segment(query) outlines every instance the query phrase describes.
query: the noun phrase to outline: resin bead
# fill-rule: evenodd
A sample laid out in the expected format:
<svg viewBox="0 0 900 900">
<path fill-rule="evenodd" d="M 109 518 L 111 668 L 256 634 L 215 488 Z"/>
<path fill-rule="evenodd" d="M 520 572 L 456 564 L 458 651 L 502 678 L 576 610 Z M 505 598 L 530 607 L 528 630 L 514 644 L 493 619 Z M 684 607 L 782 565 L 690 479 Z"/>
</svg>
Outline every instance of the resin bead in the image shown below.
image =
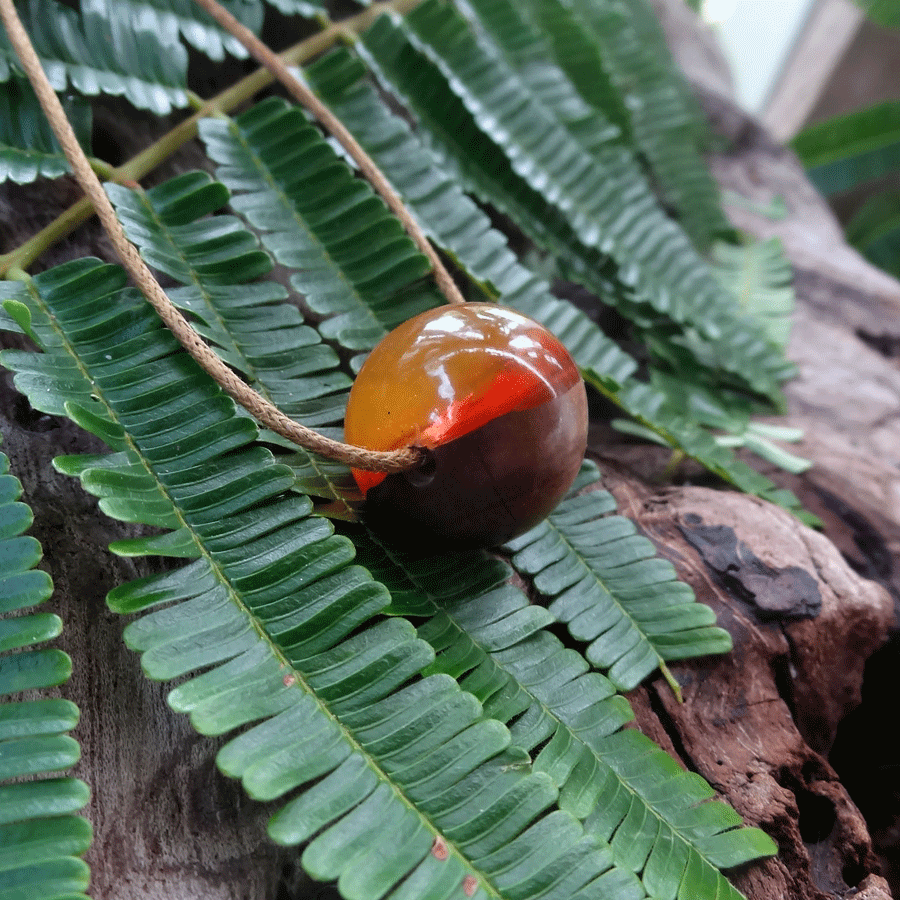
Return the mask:
<svg viewBox="0 0 900 900">
<path fill-rule="evenodd" d="M 417 469 L 390 475 L 354 470 L 354 477 L 366 498 L 364 517 L 373 528 L 384 531 L 391 542 L 422 547 L 438 541 L 457 547 L 494 546 L 524 532 L 546 517 L 569 488 L 579 469 L 586 447 L 587 411 L 585 388 L 578 370 L 562 343 L 542 326 L 515 311 L 486 302 L 438 308 L 414 317 L 391 332 L 370 354 L 354 382 L 346 412 L 345 439 L 351 444 L 379 451 L 415 446 L 429 450 L 426 462 Z"/>
</svg>

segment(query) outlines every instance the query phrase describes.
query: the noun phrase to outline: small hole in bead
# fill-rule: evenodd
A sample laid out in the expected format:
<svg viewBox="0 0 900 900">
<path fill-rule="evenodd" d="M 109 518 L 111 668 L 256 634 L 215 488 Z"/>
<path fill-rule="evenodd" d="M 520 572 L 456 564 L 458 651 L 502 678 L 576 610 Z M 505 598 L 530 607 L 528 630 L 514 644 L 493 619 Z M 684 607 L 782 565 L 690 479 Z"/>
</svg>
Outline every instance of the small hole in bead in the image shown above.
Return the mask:
<svg viewBox="0 0 900 900">
<path fill-rule="evenodd" d="M 423 449 L 424 458 L 422 463 L 415 468 L 404 472 L 405 477 L 412 486 L 417 487 L 422 487 L 426 486 L 432 482 L 435 476 L 437 467 L 437 462 L 434 454 L 428 449 Z"/>
</svg>

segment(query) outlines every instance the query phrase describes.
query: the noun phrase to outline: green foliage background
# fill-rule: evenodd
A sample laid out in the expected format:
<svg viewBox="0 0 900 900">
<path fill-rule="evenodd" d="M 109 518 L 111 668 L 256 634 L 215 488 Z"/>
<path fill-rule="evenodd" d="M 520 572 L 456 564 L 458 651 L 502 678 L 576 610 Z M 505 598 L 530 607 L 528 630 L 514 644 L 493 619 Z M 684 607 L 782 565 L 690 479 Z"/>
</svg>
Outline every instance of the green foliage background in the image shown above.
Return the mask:
<svg viewBox="0 0 900 900">
<path fill-rule="evenodd" d="M 150 527 L 145 536 L 115 542 L 112 553 L 171 558 L 167 572 L 120 585 L 108 596 L 111 609 L 135 617 L 125 634 L 149 678 L 179 680 L 168 701 L 204 734 L 231 735 L 216 760 L 254 798 L 281 802 L 268 833 L 292 847 L 313 878 L 334 881 L 346 900 L 455 897 L 725 900 L 741 896 L 721 872 L 774 852 L 774 844 L 628 724 L 633 715 L 624 693 L 658 670 L 678 689 L 669 661 L 729 650 L 731 640 L 600 486 L 598 468 L 587 460 L 571 494 L 547 521 L 498 552 L 411 558 L 357 524 L 319 515 L 323 501 L 340 510 L 348 472 L 260 430 L 183 352 L 118 266 L 84 258 L 29 276 L 25 272 L 50 242 L 40 237 L 0 257 L 3 328 L 31 338 L 35 350 L 4 350 L 0 359 L 36 410 L 70 418 L 106 443 L 108 454 L 57 458 L 56 468 L 80 480 L 106 515 Z M 790 295 L 778 246 L 746 248 L 729 229 L 702 159 L 703 121 L 644 0 L 397 0 L 365 30 L 356 18 L 342 31 L 349 44 L 320 55 L 302 74 L 383 169 L 436 246 L 454 263 L 468 298 L 499 300 L 544 322 L 566 343 L 588 382 L 640 432 L 698 461 L 729 484 L 800 511 L 795 500 L 736 458 L 726 445 L 746 443 L 790 465 L 750 424 L 752 411 L 781 409 Z M 327 433 L 338 435 L 353 371 L 390 327 L 440 302 L 422 258 L 399 224 L 302 110 L 275 96 L 262 96 L 234 117 L 230 112 L 261 89 L 238 87 L 209 102 L 196 128 L 213 174 L 189 172 L 145 191 L 121 186 L 134 169 L 97 163 L 124 227 L 149 264 L 168 279 L 170 296 L 228 363 L 290 416 Z M 19 5 L 36 46 L 89 151 L 91 104 L 115 95 L 156 116 L 189 106 L 188 51 L 216 59 L 243 52 L 186 0 L 82 0 L 79 9 L 29 0 Z M 79 782 L 47 777 L 0 787 L 2 897 L 84 897 L 84 826 L 70 814 L 85 800 Z M 0 38 L 0 174 L 16 183 L 57 176 L 68 168 L 10 51 Z M 72 765 L 71 711 L 18 699 L 0 706 L 0 776 L 47 775 Z M 58 653 L 45 650 L 0 657 L 0 689 L 8 694 L 53 682 L 16 680 L 37 652 L 65 667 Z M 329 23 L 326 3 L 272 0 L 278 13 Z M 257 30 L 270 12 L 260 0 L 227 3 Z M 593 295 L 587 312 L 552 293 L 563 279 Z M 55 633 L 48 625 L 0 646 L 15 650 Z M 4 577 L 20 577 L 14 555 L 0 555 Z M 615 340 L 596 322 L 616 320 Z M 48 740 L 67 752 L 44 753 Z"/>
<path fill-rule="evenodd" d="M 793 138 L 792 145 L 807 170 L 809 178 L 838 211 L 844 225 L 847 241 L 873 263 L 895 277 L 900 277 L 900 100 L 895 99 L 864 106 L 807 126 Z M 877 26 L 900 28 L 900 7 L 886 0 L 857 0 L 857 4 Z M 842 212 L 838 205 L 841 201 L 846 208 Z"/>
</svg>

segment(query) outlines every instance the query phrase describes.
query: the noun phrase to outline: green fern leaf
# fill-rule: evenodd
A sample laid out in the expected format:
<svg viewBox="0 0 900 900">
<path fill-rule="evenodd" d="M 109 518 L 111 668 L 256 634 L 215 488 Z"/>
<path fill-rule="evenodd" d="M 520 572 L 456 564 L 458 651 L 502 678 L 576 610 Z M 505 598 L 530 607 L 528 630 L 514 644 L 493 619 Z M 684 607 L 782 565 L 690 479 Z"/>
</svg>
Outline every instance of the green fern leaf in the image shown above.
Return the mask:
<svg viewBox="0 0 900 900">
<path fill-rule="evenodd" d="M 533 96 L 580 145 L 585 151 L 602 159 L 609 143 L 624 144 L 622 128 L 602 110 L 586 102 L 553 55 L 551 43 L 543 32 L 535 26 L 527 4 L 513 5 L 502 0 L 458 0 L 456 5 L 477 26 L 483 26 L 495 46 Z"/>
<path fill-rule="evenodd" d="M 523 6 L 523 11 L 544 36 L 536 42 L 532 37 L 531 46 L 545 41 L 541 58 L 551 58 L 566 74 L 580 96 L 591 106 L 600 111 L 619 129 L 624 139 L 631 142 L 631 117 L 625 103 L 625 98 L 614 84 L 602 49 L 575 17 L 570 4 L 564 4 L 549 2 L 529 2 Z M 485 16 L 483 5 L 480 15 Z"/>
<path fill-rule="evenodd" d="M 360 534 L 355 537 L 361 560 L 391 591 L 394 611 L 427 618 L 417 632 L 434 647 L 437 656 L 429 671 L 449 674 L 483 703 L 485 713 L 509 724 L 513 742 L 533 755 L 535 768 L 552 778 L 560 790 L 559 806 L 585 821 L 589 830 L 607 844 L 619 865 L 638 874 L 650 896 L 674 900 L 735 900 L 741 896 L 718 871 L 775 852 L 774 844 L 758 829 L 737 827 L 741 819 L 727 806 L 711 799 L 714 793 L 703 780 L 680 769 L 674 761 L 639 732 L 622 727 L 633 717 L 629 706 L 605 677 L 589 670 L 588 662 L 545 629 L 552 617 L 545 609 L 530 605 L 523 593 L 508 582 L 509 568 L 485 556 L 407 558 Z M 630 897 L 635 885 L 623 876 L 616 898 Z M 586 466 L 578 486 L 596 476 L 596 470 Z"/>
<path fill-rule="evenodd" d="M 497 48 L 477 33 L 449 6 L 427 0 L 398 25 L 383 17 L 363 36 L 365 56 L 388 86 L 421 117 L 432 142 L 440 140 L 453 171 L 468 176 L 477 190 L 508 213 L 533 240 L 553 253 L 571 276 L 629 315 L 646 316 L 643 304 L 701 334 L 716 365 L 768 397 L 780 398 L 779 384 L 789 372 L 780 354 L 756 324 L 739 314 L 683 233 L 662 211 L 633 158 L 624 147 L 614 143 L 591 155 L 559 124 L 552 112 L 518 79 Z"/>
<path fill-rule="evenodd" d="M 372 572 L 353 564 L 353 547 L 296 492 L 322 473 L 310 456 L 296 465 L 190 362 L 117 269 L 86 259 L 45 273 L 21 288 L 0 287 L 6 310 L 0 325 L 35 337 L 44 354 L 10 351 L 2 356 L 35 406 L 68 417 L 109 444 L 111 454 L 62 458 L 56 467 L 80 479 L 108 514 L 160 532 L 112 545 L 118 554 L 167 556 L 184 567 L 117 588 L 109 600 L 114 609 L 138 614 L 125 633 L 151 678 L 180 678 L 169 699 L 204 734 L 240 733 L 221 748 L 218 764 L 258 799 L 282 803 L 269 832 L 284 844 L 304 843 L 303 863 L 316 878 L 335 879 L 347 899 L 447 897 L 460 891 L 495 898 L 734 898 L 738 896 L 717 870 L 771 852 L 771 842 L 711 799 L 711 790 L 624 726 L 630 710 L 608 681 L 553 636 L 551 615 L 506 582 L 512 572 L 504 563 L 451 559 L 464 579 L 443 560 L 397 574 L 396 560 L 372 553 Z M 237 118 L 204 124 L 209 152 L 244 215 L 308 301 L 326 338 L 362 354 L 394 324 L 437 302 L 424 261 L 382 205 L 299 111 L 273 99 Z M 255 281 L 272 267 L 256 238 L 225 213 L 229 189 L 194 172 L 145 193 L 110 187 L 121 219 L 149 262 L 178 284 L 169 293 L 226 361 L 291 415 L 336 432 L 349 379 L 276 282 Z M 484 215 L 432 161 L 416 170 L 425 146 L 404 127 L 383 154 L 401 155 L 414 212 L 477 288 L 544 320 L 570 344 L 585 372 L 622 406 L 647 415 L 659 434 L 676 422 L 659 391 L 632 381 L 635 362 L 519 261 Z M 681 328 L 658 309 L 671 301 L 643 258 L 631 268 L 601 240 L 585 242 L 585 221 L 566 222 L 577 192 L 569 185 L 549 203 L 546 171 L 522 177 L 504 155 L 522 136 L 492 140 L 476 124 L 503 107 L 503 98 L 471 91 L 487 104 L 479 118 L 465 108 L 434 64 L 442 59 L 421 34 L 409 33 L 430 61 L 411 75 L 427 93 L 429 72 L 491 154 L 451 160 L 447 173 L 472 164 L 489 200 L 497 190 L 570 270 L 641 323 L 652 318 L 655 340 L 706 361 L 736 338 L 711 334 L 689 344 L 697 309 L 682 310 Z M 638 179 L 648 159 L 637 158 L 581 89 L 574 68 L 537 62 L 522 43 L 521 19 L 492 31 L 488 9 L 517 13 L 511 5 L 479 0 L 478 45 L 504 57 L 528 98 L 587 159 L 621 157 Z M 83 0 L 83 15 L 68 20 L 87 50 L 80 63 L 54 45 L 56 76 L 103 93 L 102 77 L 118 68 L 138 77 L 128 90 L 150 98 L 161 82 L 140 45 L 139 14 L 190 41 L 201 15 L 185 0 L 125 0 L 120 17 L 111 0 Z M 47 618 L 0 633 L 0 648 L 49 634 Z M 60 658 L 44 654 L 18 676 L 20 686 L 50 678 Z M 657 643 L 695 653 L 705 624 L 697 621 L 688 638 L 662 630 Z M 397 119 L 365 88 L 379 112 L 360 111 L 364 127 L 388 123 L 384 139 Z M 214 30 L 194 33 L 195 46 L 221 56 L 227 40 Z M 748 381 L 778 386 L 779 370 L 767 357 Z M 317 2 L 271 0 L 281 11 L 322 13 Z M 638 223 L 619 220 L 617 240 L 644 239 Z M 550 0 L 529 0 L 532 10 L 560 11 Z M 438 94 L 422 105 L 441 119 Z M 405 617 L 427 619 L 418 634 Z"/>
<path fill-rule="evenodd" d="M 832 196 L 895 172 L 900 161 L 900 102 L 894 100 L 876 104 L 827 119 L 809 126 L 793 138 L 792 146 L 807 170 L 807 175 L 825 196 Z"/>
<path fill-rule="evenodd" d="M 78 779 L 48 776 L 69 768 L 80 759 L 79 744 L 67 734 L 78 723 L 78 707 L 63 698 L 4 700 L 0 705 L 0 884 L 0 895 L 11 900 L 85 899 L 90 870 L 80 857 L 91 843 L 91 828 L 85 820 L 73 814 L 88 802 L 88 787 Z M 30 649 L 59 635 L 63 623 L 55 614 L 36 612 L 15 616 L 8 615 L 44 602 L 53 590 L 48 574 L 34 568 L 42 555 L 38 542 L 23 534 L 32 523 L 31 509 L 19 501 L 22 486 L 9 472 L 9 459 L 0 452 L 0 651 L 0 696 L 6 698 L 21 691 L 46 688 L 66 682 L 72 667 L 68 656 L 57 649 Z"/>
<path fill-rule="evenodd" d="M 299 109 L 274 98 L 259 104 L 233 121 L 205 120 L 199 129 L 210 156 L 218 164 L 217 175 L 234 194 L 232 204 L 262 235 L 262 241 L 278 262 L 295 270 L 290 283 L 304 295 L 307 305 L 324 320 L 318 327 L 323 336 L 351 350 L 368 352 L 390 329 L 414 315 L 439 304 L 434 290 L 420 283 L 429 270 L 429 264 L 371 188 L 353 174 Z"/>
<path fill-rule="evenodd" d="M 81 15 L 54 2 L 49 16 L 46 0 L 27 0 L 21 11 L 22 19 L 54 89 L 60 93 L 71 87 L 88 96 L 100 95 L 124 96 L 136 107 L 162 114 L 187 104 L 186 85 L 187 53 L 181 44 L 165 40 L 165 35 L 143 28 L 135 9 L 123 17 L 115 0 L 85 0 L 81 5 Z M 6 81 L 20 68 L 4 31 L 0 33 L 0 82 Z"/>
<path fill-rule="evenodd" d="M 518 611 L 517 615 L 508 617 L 504 622 L 505 630 L 492 636 L 492 649 L 499 649 L 518 642 L 532 633 L 536 628 L 549 623 L 550 619 L 546 612 L 537 607 L 527 606 Z M 200 182 L 204 188 L 208 184 L 197 175 L 189 178 L 184 177 L 155 190 L 164 191 L 166 195 L 180 195 L 175 182 Z M 508 570 L 501 565 L 498 572 L 497 567 L 489 568 L 483 578 L 484 584 L 488 585 L 507 576 Z M 477 597 L 481 593 L 469 580 L 460 585 L 463 595 L 473 594 Z M 173 636 L 181 633 L 183 627 L 179 617 L 171 622 L 168 630 Z M 84 484 L 95 493 L 103 495 L 96 481 L 87 480 Z M 494 611 L 498 605 L 495 593 L 489 598 L 485 608 Z M 205 206 L 198 199 L 185 206 L 201 212 Z M 477 623 L 466 623 L 467 633 L 478 632 Z M 126 219 L 133 229 L 134 210 L 130 208 Z M 169 258 L 169 274 L 175 274 L 175 267 Z M 396 592 L 391 609 L 398 612 Z M 452 670 L 443 665 L 441 671 L 455 674 Z M 401 610 L 408 613 L 415 612 L 414 608 Z M 626 719 L 616 719 L 617 724 L 622 724 Z M 607 690 L 604 695 L 607 699 L 611 692 Z M 127 195 L 130 201 L 137 198 Z M 132 483 L 132 492 L 137 486 Z M 610 719 L 607 714 L 602 720 Z M 169 676 L 178 673 L 168 672 Z M 512 591 L 514 596 L 519 592 Z M 147 200 L 153 199 L 148 195 Z"/>
<path fill-rule="evenodd" d="M 674 684 L 665 661 L 730 651 L 732 642 L 727 632 L 714 626 L 715 616 L 710 608 L 697 602 L 689 586 L 678 580 L 672 564 L 659 558 L 651 542 L 638 534 L 635 525 L 625 517 L 607 515 L 615 509 L 615 500 L 605 490 L 593 490 L 565 499 L 548 519 L 508 545 L 515 568 L 534 577 L 534 586 L 552 601 L 548 609 L 555 619 L 566 624 L 574 638 L 587 644 L 585 655 L 592 664 L 606 671 L 614 685 L 628 691 L 659 667 Z"/>
<path fill-rule="evenodd" d="M 29 183 L 39 178 L 55 178 L 69 171 L 68 163 L 54 136 L 29 83 L 23 78 L 13 75 L 0 92 L 0 182 L 9 180 L 22 184 Z M 92 118 L 90 107 L 81 98 L 65 97 L 62 101 L 68 118 L 82 147 L 90 153 L 91 124 Z"/>
<path fill-rule="evenodd" d="M 183 285 L 167 292 L 174 303 L 192 317 L 199 332 L 216 347 L 222 358 L 247 377 L 251 384 L 286 414 L 307 426 L 338 435 L 351 379 L 339 369 L 339 358 L 304 321 L 298 309 L 286 301 L 287 291 L 275 282 L 247 283 L 273 268 L 269 256 L 259 249 L 258 242 L 234 217 L 225 215 L 206 216 L 220 211 L 230 197 L 226 188 L 203 173 L 187 173 L 140 195 L 117 185 L 106 186 L 127 234 L 137 245 L 148 263 Z M 278 457 L 295 471 L 300 488 L 336 499 L 350 478 L 347 467 L 322 459 L 269 432 L 265 439 L 285 450 Z"/>
<path fill-rule="evenodd" d="M 168 696 L 173 708 L 187 713 L 201 734 L 220 734 L 249 725 L 219 751 L 219 766 L 242 781 L 251 796 L 270 801 L 295 791 L 269 825 L 274 839 L 290 844 L 308 841 L 301 860 L 315 878 L 335 879 L 347 900 L 381 897 L 402 881 L 399 897 L 414 884 L 420 897 L 466 883 L 477 897 L 566 899 L 602 895 L 603 886 L 622 879 L 607 848 L 564 811 L 550 811 L 558 794 L 550 778 L 531 771 L 502 724 L 482 716 L 480 703 L 445 676 L 417 677 L 434 655 L 404 618 L 376 619 L 389 599 L 386 589 L 352 561 L 352 545 L 310 512 L 310 503 L 291 492 L 292 474 L 252 441 L 253 426 L 226 401 L 209 397 L 208 380 L 183 353 L 173 353 L 170 338 L 115 268 L 85 259 L 35 276 L 27 293 L 32 331 L 45 350 L 27 365 L 32 374 L 48 363 L 41 391 L 60 396 L 71 393 L 76 371 L 93 400 L 95 418 L 115 423 L 125 436 L 125 449 L 109 456 L 68 463 L 111 515 L 185 532 L 195 545 L 195 559 L 180 569 L 120 586 L 110 594 L 110 605 L 123 613 L 146 612 L 125 630 L 151 678 L 187 677 Z"/>
<path fill-rule="evenodd" d="M 128 6 L 135 21 L 140 21 L 142 27 L 163 35 L 180 34 L 185 42 L 214 60 L 223 60 L 227 54 L 239 58 L 247 57 L 248 53 L 243 44 L 218 25 L 204 10 L 191 0 L 118 0 L 117 9 L 123 12 Z M 222 5 L 246 27 L 256 34 L 261 33 L 264 17 L 264 4 L 263 0 L 222 0 Z M 310 17 L 327 15 L 323 3 L 310 0 L 265 0 L 269 4 L 287 16 L 296 15 Z"/>
</svg>

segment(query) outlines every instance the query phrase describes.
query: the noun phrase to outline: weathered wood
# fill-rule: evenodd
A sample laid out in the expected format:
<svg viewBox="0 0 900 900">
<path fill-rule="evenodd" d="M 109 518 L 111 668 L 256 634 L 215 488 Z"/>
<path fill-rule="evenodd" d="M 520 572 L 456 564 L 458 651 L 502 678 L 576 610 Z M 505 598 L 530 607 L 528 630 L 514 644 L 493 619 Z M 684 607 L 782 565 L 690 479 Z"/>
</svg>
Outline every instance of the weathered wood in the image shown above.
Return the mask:
<svg viewBox="0 0 900 900">
<path fill-rule="evenodd" d="M 607 487 L 618 497 L 621 512 L 631 517 L 673 564 L 701 601 L 709 604 L 735 641 L 734 651 L 726 656 L 673 665 L 685 697 L 680 705 L 661 678 L 639 688 L 632 697 L 639 727 L 655 739 L 668 737 L 669 751 L 690 770 L 698 772 L 751 823 L 761 826 L 779 843 L 779 857 L 736 874 L 735 881 L 751 900 L 821 900 L 866 882 L 871 898 L 889 898 L 864 820 L 825 758 L 842 717 L 859 703 L 865 659 L 882 643 L 893 616 L 893 606 L 884 589 L 852 572 L 831 542 L 781 510 L 744 495 L 691 486 L 653 489 L 623 472 L 607 457 Z"/>
<path fill-rule="evenodd" d="M 721 611 L 720 620 L 735 636 L 734 670 L 702 662 L 675 669 L 690 679 L 683 708 L 656 681 L 645 689 L 649 700 L 636 702 L 641 728 L 671 730 L 677 755 L 708 777 L 749 820 L 763 825 L 782 846 L 779 859 L 737 875 L 736 881 L 750 898 L 823 899 L 855 890 L 855 897 L 887 898 L 891 890 L 878 871 L 891 875 L 890 854 L 897 858 L 900 805 L 890 768 L 898 763 L 879 722 L 892 716 L 897 653 L 888 645 L 881 675 L 891 681 L 881 690 L 867 681 L 868 707 L 853 713 L 854 732 L 837 734 L 840 721 L 859 703 L 864 661 L 896 629 L 900 580 L 896 562 L 900 541 L 900 283 L 870 265 L 846 243 L 834 215 L 806 178 L 797 159 L 722 95 L 723 79 L 707 33 L 688 17 L 671 12 L 679 0 L 656 0 L 675 53 L 686 64 L 716 131 L 728 144 L 709 161 L 719 186 L 754 203 L 725 205 L 736 227 L 761 239 L 780 237 L 795 268 L 798 302 L 788 356 L 798 365 L 798 377 L 787 386 L 788 423 L 804 428 L 804 442 L 792 448 L 815 463 L 803 476 L 789 476 L 756 459 L 757 468 L 791 489 L 824 521 L 823 536 L 809 531 L 754 500 L 687 487 L 653 493 L 647 486 L 654 474 L 652 454 L 638 463 L 645 480 L 612 487 L 641 525 L 695 586 L 699 596 Z M 701 516 L 705 525 L 732 528 L 745 547 L 776 571 L 796 566 L 816 577 L 823 589 L 821 615 L 795 621 L 764 619 L 748 603 L 740 558 L 726 579 L 716 552 L 686 538 L 684 517 Z M 838 735 L 840 763 L 854 765 L 853 787 L 878 828 L 879 854 L 874 854 L 869 828 L 825 757 Z M 775 219 L 765 212 L 775 198 L 783 199 L 788 215 Z M 613 457 L 634 467 L 635 450 L 621 445 Z"/>
<path fill-rule="evenodd" d="M 834 74 L 847 54 L 865 19 L 862 9 L 849 0 L 821 0 L 814 4 L 768 97 L 761 115 L 763 123 L 779 141 L 788 141 L 804 125 L 818 100 L 834 82 Z"/>
</svg>

